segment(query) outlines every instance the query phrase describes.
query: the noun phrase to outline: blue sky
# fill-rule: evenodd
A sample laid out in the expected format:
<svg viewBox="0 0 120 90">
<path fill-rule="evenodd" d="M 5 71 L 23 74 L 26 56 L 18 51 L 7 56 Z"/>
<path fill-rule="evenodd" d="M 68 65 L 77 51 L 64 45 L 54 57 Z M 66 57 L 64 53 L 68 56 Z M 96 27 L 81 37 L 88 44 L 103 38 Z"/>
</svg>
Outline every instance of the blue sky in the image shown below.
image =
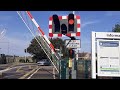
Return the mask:
<svg viewBox="0 0 120 90">
<path fill-rule="evenodd" d="M 6 33 L 3 33 L 0 37 L 0 53 L 3 53 L 8 54 L 8 53 L 12 55 L 18 55 L 22 56 L 26 53 L 24 53 L 24 49 L 29 46 L 30 42 L 31 41 L 33 37 L 25 25 L 20 18 L 16 12 L 17 11 L 0 11 L 0 32 L 4 31 Z M 77 38 L 81 39 L 81 52 L 91 52 L 91 31 L 109 32 L 111 31 L 115 24 L 120 23 L 120 12 L 118 11 L 75 11 L 76 16 L 77 15 L 80 15 L 81 19 L 81 36 Z M 49 28 L 48 30 L 49 18 L 49 17 L 53 15 L 53 14 L 57 14 L 61 16 L 62 15 L 67 15 L 73 11 L 31 11 L 31 13 L 40 26 L 41 28 L 45 33 L 48 37 Z M 30 21 L 29 23 L 31 23 Z M 34 32 L 36 32 L 35 30 Z M 9 51 L 8 49 L 9 47 Z M 31 26 L 32 28 L 32 25 Z"/>
</svg>

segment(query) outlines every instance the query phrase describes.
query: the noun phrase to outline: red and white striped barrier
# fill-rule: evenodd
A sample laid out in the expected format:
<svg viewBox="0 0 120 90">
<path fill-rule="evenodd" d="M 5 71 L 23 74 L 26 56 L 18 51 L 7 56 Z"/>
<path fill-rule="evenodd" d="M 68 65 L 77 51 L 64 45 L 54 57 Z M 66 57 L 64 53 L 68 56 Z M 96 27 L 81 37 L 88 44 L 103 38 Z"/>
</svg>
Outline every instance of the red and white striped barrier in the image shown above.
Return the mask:
<svg viewBox="0 0 120 90">
<path fill-rule="evenodd" d="M 56 53 L 55 52 L 54 49 L 55 51 L 54 47 L 47 37 L 41 29 L 37 22 L 36 21 L 33 17 L 31 13 L 29 12 L 31 11 L 26 11 L 26 12 L 30 18 L 36 26 L 41 33 L 44 38 L 47 42 L 52 50 L 52 54 Z"/>
</svg>

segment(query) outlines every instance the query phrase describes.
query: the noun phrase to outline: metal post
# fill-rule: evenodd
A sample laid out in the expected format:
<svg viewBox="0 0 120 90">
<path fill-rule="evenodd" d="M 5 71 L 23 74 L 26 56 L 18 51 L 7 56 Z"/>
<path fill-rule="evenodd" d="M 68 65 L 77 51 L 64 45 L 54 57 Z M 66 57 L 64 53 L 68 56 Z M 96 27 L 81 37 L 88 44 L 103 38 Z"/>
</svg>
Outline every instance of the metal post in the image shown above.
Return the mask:
<svg viewBox="0 0 120 90">
<path fill-rule="evenodd" d="M 92 71 L 92 75 L 91 75 L 93 79 L 96 79 L 96 50 L 95 52 L 96 48 L 95 37 L 95 32 L 92 31 L 92 38 L 91 36 L 92 40 L 92 56 L 91 65 Z"/>
<path fill-rule="evenodd" d="M 72 70 L 73 69 L 69 68 L 69 79 L 72 79 Z"/>
<path fill-rule="evenodd" d="M 61 59 L 59 62 L 59 79 L 61 79 Z"/>
<path fill-rule="evenodd" d="M 60 59 L 62 56 L 62 47 L 60 45 Z"/>
<path fill-rule="evenodd" d="M 76 61 L 78 61 L 78 51 L 76 51 Z"/>
<path fill-rule="evenodd" d="M 89 61 L 85 60 L 85 67 L 84 65 L 85 69 L 85 79 L 88 79 L 88 75 L 89 77 L 88 72 L 88 62 Z"/>
<path fill-rule="evenodd" d="M 60 79 L 66 79 L 66 60 L 61 60 L 61 63 L 60 68 L 61 66 L 60 71 Z"/>
<path fill-rule="evenodd" d="M 8 62 L 7 63 L 11 62 L 9 60 L 9 40 L 8 43 Z"/>
<path fill-rule="evenodd" d="M 73 51 L 74 51 L 74 57 L 73 58 L 69 58 L 69 79 L 76 79 L 76 70 L 75 69 L 76 65 L 75 62 L 76 64 L 76 59 L 75 50 L 73 48 L 69 48 Z M 76 40 L 76 38 L 75 37 L 71 37 L 70 36 L 71 40 Z"/>
<path fill-rule="evenodd" d="M 75 61 L 76 69 L 76 79 L 77 77 L 77 76 L 78 72 L 77 74 L 78 68 L 77 69 L 78 65 L 78 56 L 79 50 L 77 50 L 76 55 L 76 63 Z"/>
<path fill-rule="evenodd" d="M 25 49 L 25 63 L 26 61 L 26 55 L 27 49 Z"/>
<path fill-rule="evenodd" d="M 55 68 L 53 66 L 53 78 L 56 79 L 55 76 Z"/>
<path fill-rule="evenodd" d="M 9 40 L 8 42 L 8 56 L 9 54 Z"/>
<path fill-rule="evenodd" d="M 72 61 L 72 79 L 76 79 L 76 67 L 77 67 L 76 63 L 76 59 L 74 58 Z"/>
<path fill-rule="evenodd" d="M 2 76 L 3 76 L 1 71 L 0 73 L 0 77 L 2 80 Z"/>
</svg>

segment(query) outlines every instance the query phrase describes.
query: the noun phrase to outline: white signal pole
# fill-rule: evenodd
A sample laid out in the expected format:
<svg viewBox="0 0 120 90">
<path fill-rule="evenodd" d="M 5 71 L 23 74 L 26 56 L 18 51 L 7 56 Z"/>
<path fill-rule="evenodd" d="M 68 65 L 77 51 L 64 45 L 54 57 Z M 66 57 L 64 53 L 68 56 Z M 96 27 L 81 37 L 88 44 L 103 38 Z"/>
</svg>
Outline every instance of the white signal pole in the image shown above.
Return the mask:
<svg viewBox="0 0 120 90">
<path fill-rule="evenodd" d="M 75 11 L 73 11 L 73 14 L 75 14 Z"/>
</svg>

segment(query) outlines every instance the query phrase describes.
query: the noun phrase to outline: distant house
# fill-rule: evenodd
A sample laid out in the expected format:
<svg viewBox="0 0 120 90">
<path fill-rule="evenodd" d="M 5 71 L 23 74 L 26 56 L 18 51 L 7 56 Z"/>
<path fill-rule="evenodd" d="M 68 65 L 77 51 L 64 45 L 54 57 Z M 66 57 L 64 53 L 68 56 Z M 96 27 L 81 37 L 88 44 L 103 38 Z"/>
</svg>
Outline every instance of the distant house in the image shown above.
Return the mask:
<svg viewBox="0 0 120 90">
<path fill-rule="evenodd" d="M 21 57 L 16 57 L 15 60 L 16 62 L 20 62 L 20 60 L 25 60 L 25 56 Z M 29 62 L 33 62 L 32 57 L 31 56 L 27 56 L 26 59 L 27 60 L 28 58 Z"/>
<path fill-rule="evenodd" d="M 10 55 L 0 54 L 0 64 L 4 64 L 11 63 L 15 62 L 15 57 L 19 57 L 17 56 L 13 55 L 15 56 Z"/>
<path fill-rule="evenodd" d="M 23 60 L 25 60 L 25 57 L 24 56 L 22 57 L 17 56 L 13 55 L 14 56 L 10 55 L 0 54 L 0 64 L 8 64 L 9 63 L 20 62 L 21 58 Z M 28 62 L 33 62 L 32 57 L 31 56 L 27 56 L 26 58 L 26 62 L 28 59 Z"/>
<path fill-rule="evenodd" d="M 81 52 L 83 53 L 78 53 L 78 58 L 82 60 L 91 60 L 91 53 L 85 52 Z"/>
</svg>

